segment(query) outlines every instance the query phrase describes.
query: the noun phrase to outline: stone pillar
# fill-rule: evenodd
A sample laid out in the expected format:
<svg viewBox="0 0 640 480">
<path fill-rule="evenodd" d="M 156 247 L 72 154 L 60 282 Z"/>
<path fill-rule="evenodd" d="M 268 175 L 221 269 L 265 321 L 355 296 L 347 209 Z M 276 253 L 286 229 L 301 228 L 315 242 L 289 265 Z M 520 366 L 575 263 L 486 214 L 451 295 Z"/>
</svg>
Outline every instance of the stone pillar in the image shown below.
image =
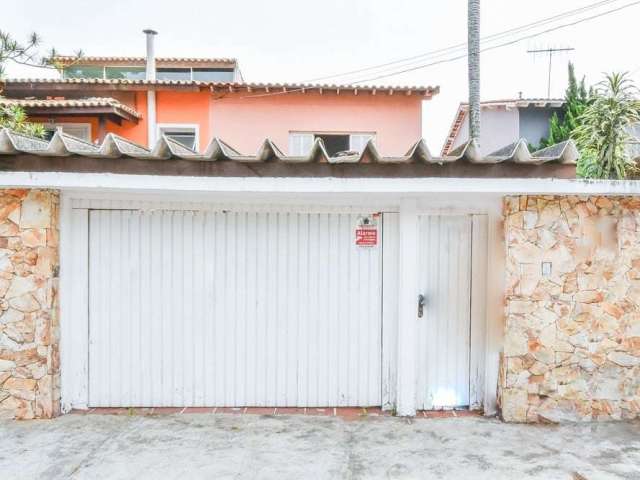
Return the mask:
<svg viewBox="0 0 640 480">
<path fill-rule="evenodd" d="M 504 217 L 506 252 L 506 315 L 505 336 L 499 385 L 499 399 L 502 415 L 506 421 L 529 422 L 552 420 L 632 419 L 640 417 L 640 199 L 632 197 L 521 196 L 505 198 Z"/>
<path fill-rule="evenodd" d="M 0 416 L 22 419 L 50 418 L 60 413 L 59 327 L 57 292 L 59 263 L 58 246 L 58 217 L 59 197 L 57 192 L 45 190 L 7 189 L 0 191 Z"/>
</svg>

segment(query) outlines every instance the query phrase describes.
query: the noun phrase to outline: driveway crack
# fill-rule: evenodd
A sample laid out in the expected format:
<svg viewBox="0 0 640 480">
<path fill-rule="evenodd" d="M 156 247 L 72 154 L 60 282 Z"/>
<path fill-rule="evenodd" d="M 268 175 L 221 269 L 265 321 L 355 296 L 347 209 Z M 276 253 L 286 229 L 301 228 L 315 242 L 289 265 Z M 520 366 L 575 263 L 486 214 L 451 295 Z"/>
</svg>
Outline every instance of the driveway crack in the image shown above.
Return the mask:
<svg viewBox="0 0 640 480">
<path fill-rule="evenodd" d="M 118 439 L 131 431 L 133 431 L 135 426 L 141 422 L 141 418 L 135 418 L 114 432 L 109 434 L 99 443 L 88 452 L 84 457 L 73 469 L 66 478 L 72 479 L 75 478 L 80 471 L 89 465 L 99 451 L 102 451 L 107 444 Z"/>
</svg>

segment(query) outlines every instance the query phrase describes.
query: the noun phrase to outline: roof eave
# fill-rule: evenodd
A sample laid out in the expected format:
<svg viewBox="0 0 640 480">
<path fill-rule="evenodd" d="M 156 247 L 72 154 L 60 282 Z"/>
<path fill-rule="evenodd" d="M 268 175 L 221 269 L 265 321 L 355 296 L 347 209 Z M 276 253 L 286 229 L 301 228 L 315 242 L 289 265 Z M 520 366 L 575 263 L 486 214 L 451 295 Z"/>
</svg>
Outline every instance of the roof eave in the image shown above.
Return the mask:
<svg viewBox="0 0 640 480">
<path fill-rule="evenodd" d="M 47 92 L 51 91 L 58 92 L 72 91 L 95 92 L 120 91 L 147 91 L 151 90 L 156 91 L 178 90 L 187 91 L 201 91 L 201 85 L 189 82 L 189 83 L 141 83 L 91 82 L 68 82 L 62 81 L 58 82 L 48 81 L 13 82 L 9 80 L 4 82 L 2 88 L 5 94 L 14 95 L 18 95 L 27 94 L 35 92 Z"/>
<path fill-rule="evenodd" d="M 434 87 L 428 86 L 375 86 L 341 85 L 261 83 L 182 81 L 118 81 L 98 79 L 80 79 L 76 80 L 66 79 L 7 79 L 1 84 L 6 94 L 11 95 L 28 95 L 37 92 L 59 92 L 70 91 L 95 92 L 118 91 L 146 91 L 150 90 L 159 91 L 175 90 L 186 91 L 199 91 L 207 89 L 213 92 L 219 92 L 228 93 L 238 91 L 243 91 L 250 95 L 259 92 L 273 94 L 277 89 L 284 93 L 305 93 L 314 92 L 322 94 L 329 92 L 359 94 L 359 92 L 367 92 L 372 95 L 388 95 L 401 94 L 429 99 L 438 94 L 440 90 L 439 86 Z"/>
<path fill-rule="evenodd" d="M 31 117 L 46 116 L 98 116 L 109 116 L 121 120 L 125 120 L 137 124 L 140 118 L 125 109 L 117 106 L 91 106 L 87 107 L 73 106 L 61 106 L 59 107 L 24 107 L 25 112 Z"/>
</svg>

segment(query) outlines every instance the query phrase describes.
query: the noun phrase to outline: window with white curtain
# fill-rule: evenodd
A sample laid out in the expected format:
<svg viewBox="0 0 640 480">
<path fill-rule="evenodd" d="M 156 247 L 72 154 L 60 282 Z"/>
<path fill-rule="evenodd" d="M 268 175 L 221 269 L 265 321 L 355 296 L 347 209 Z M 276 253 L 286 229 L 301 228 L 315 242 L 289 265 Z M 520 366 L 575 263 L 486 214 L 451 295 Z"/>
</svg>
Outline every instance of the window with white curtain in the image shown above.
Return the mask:
<svg viewBox="0 0 640 480">
<path fill-rule="evenodd" d="M 364 149 L 369 141 L 370 140 L 374 139 L 374 135 L 365 133 L 364 134 L 358 133 L 360 134 L 350 134 L 350 150 L 359 152 L 361 153 Z"/>
<path fill-rule="evenodd" d="M 323 133 L 299 132 L 292 132 L 289 136 L 289 155 L 302 156 L 307 155 L 310 151 L 316 138 L 322 137 L 325 141 L 325 146 L 331 150 L 327 144 L 327 138 L 329 137 L 333 139 L 344 138 L 344 146 L 340 147 L 339 150 L 345 150 L 348 141 L 348 149 L 352 151 L 362 152 L 370 140 L 375 140 L 375 134 L 371 133 L 331 133 L 327 134 Z M 328 152 L 333 155 L 336 152 Z"/>
<path fill-rule="evenodd" d="M 290 133 L 289 138 L 289 155 L 296 156 L 304 156 L 309 154 L 313 145 L 314 139 L 314 133 Z"/>
</svg>

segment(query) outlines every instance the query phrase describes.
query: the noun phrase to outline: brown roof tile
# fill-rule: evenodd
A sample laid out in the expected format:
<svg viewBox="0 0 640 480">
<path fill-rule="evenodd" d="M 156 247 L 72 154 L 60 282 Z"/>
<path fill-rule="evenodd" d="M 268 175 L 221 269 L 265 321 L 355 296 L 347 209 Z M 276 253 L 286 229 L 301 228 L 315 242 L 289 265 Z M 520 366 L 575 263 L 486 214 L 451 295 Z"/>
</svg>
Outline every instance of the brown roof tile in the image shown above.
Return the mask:
<svg viewBox="0 0 640 480">
<path fill-rule="evenodd" d="M 109 107 L 113 107 L 121 110 L 136 118 L 142 118 L 140 114 L 134 109 L 122 103 L 115 99 L 107 97 L 90 97 L 92 98 L 74 99 L 26 99 L 0 98 L 0 106 L 6 106 L 17 105 L 26 108 L 63 108 L 67 107 L 72 108 Z"/>
<path fill-rule="evenodd" d="M 207 88 L 213 91 L 244 91 L 250 96 L 257 92 L 277 95 L 275 94 L 318 92 L 348 92 L 356 95 L 360 92 L 367 92 L 373 94 L 381 93 L 390 95 L 397 94 L 409 95 L 413 94 L 430 97 L 439 93 L 439 86 L 406 86 L 339 84 L 276 83 L 221 82 L 166 80 L 140 80 L 84 78 L 58 79 L 27 79 L 7 79 L 3 81 L 7 91 L 18 90 L 22 88 L 32 90 L 38 87 L 43 91 L 48 86 L 65 86 L 92 85 L 108 87 L 121 87 L 125 89 L 129 86 L 134 87 L 155 87 L 178 88 L 182 87 Z"/>
<path fill-rule="evenodd" d="M 58 62 L 64 65 L 73 64 L 87 65 L 88 64 L 115 63 L 121 62 L 124 63 L 130 63 L 143 64 L 147 61 L 145 57 L 122 56 L 84 56 L 80 57 L 72 56 L 60 55 L 52 57 L 51 62 L 54 63 Z M 208 58 L 194 57 L 156 57 L 156 62 L 169 64 L 172 63 L 192 63 L 196 64 L 215 63 L 229 64 L 231 66 L 237 65 L 237 61 L 235 58 L 219 57 Z"/>
</svg>

